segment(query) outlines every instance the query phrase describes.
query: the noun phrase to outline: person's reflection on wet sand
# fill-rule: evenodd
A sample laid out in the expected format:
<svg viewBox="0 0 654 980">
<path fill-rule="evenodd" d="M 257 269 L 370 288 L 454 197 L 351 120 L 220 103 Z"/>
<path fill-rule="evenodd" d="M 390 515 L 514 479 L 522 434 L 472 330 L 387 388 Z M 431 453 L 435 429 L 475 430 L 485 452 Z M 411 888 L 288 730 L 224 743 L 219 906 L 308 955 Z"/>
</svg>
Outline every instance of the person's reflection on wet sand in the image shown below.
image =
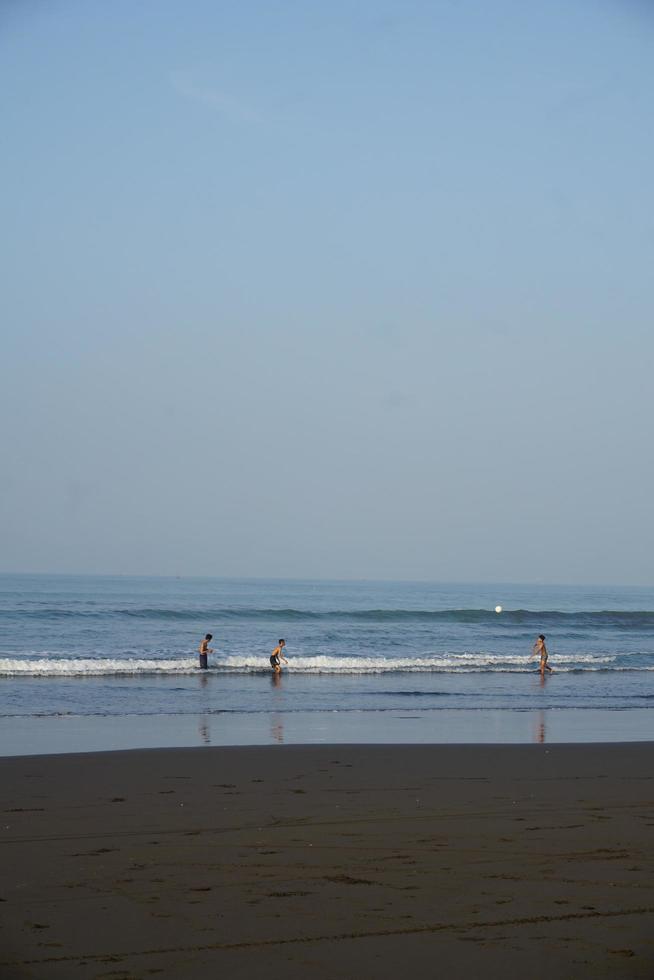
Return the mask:
<svg viewBox="0 0 654 980">
<path fill-rule="evenodd" d="M 536 725 L 534 736 L 534 741 L 544 745 L 546 738 L 546 730 L 545 711 L 541 709 L 538 714 L 538 719 Z M 539 685 L 541 688 L 545 688 L 548 675 L 541 671 L 539 678 Z"/>
<path fill-rule="evenodd" d="M 211 744 L 211 739 L 209 721 L 206 715 L 200 717 L 198 728 L 198 732 L 201 742 L 208 745 Z M 208 688 L 209 679 L 208 675 L 202 671 L 199 676 L 200 690 Z M 207 705 L 206 694 L 203 700 L 205 703 L 205 709 Z"/>
<path fill-rule="evenodd" d="M 283 743 L 284 739 L 284 731 L 283 716 L 280 714 L 275 714 L 271 716 L 271 736 L 273 740 L 279 743 Z M 282 673 L 274 671 L 271 676 L 271 685 L 273 689 L 282 689 Z"/>
</svg>

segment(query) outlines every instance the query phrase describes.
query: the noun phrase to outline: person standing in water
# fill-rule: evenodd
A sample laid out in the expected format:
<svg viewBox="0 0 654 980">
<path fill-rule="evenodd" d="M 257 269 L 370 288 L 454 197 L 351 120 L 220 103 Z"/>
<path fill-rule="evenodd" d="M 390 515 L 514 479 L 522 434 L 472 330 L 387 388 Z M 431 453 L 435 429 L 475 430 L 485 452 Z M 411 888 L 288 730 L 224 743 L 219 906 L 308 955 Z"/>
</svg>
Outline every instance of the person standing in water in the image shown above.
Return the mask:
<svg viewBox="0 0 654 980">
<path fill-rule="evenodd" d="M 276 648 L 272 652 L 270 659 L 270 663 L 272 668 L 275 673 L 281 673 L 280 657 L 287 665 L 288 661 L 283 654 L 283 649 L 285 646 L 285 639 L 280 639 Z"/>
<path fill-rule="evenodd" d="M 208 645 L 212 638 L 212 634 L 207 633 L 201 642 L 199 648 L 199 663 L 200 669 L 208 669 L 208 654 L 215 652 Z"/>
<path fill-rule="evenodd" d="M 554 672 L 548 664 L 548 654 L 545 642 L 546 637 L 542 634 L 540 634 L 533 646 L 531 657 L 538 655 L 540 658 L 540 664 L 539 669 L 541 676 L 544 676 L 546 670 L 550 673 Z"/>
</svg>

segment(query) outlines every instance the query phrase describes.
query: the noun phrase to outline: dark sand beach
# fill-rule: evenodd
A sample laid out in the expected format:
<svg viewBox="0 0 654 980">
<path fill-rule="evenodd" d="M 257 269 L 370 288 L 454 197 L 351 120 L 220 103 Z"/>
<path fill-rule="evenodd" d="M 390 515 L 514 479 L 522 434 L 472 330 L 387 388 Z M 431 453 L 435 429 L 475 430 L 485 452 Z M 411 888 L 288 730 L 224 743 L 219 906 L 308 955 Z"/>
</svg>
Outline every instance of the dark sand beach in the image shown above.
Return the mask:
<svg viewBox="0 0 654 980">
<path fill-rule="evenodd" d="M 0 892 L 1 980 L 20 978 L 264 978 L 509 977 L 654 977 L 654 881 L 652 862 L 654 815 L 654 751 L 652 743 L 576 745 L 275 746 L 145 750 L 0 759 L 2 878 Z"/>
</svg>

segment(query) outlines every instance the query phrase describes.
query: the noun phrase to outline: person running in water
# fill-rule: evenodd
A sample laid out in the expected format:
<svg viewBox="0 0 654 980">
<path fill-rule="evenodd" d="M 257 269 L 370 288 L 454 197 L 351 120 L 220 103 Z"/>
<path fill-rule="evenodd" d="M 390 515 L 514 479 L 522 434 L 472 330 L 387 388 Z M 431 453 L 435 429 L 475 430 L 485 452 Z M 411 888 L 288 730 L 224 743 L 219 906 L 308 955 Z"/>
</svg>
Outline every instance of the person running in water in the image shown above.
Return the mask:
<svg viewBox="0 0 654 980">
<path fill-rule="evenodd" d="M 540 664 L 539 669 L 541 676 L 544 676 L 546 670 L 550 673 L 554 672 L 548 664 L 548 654 L 545 642 L 546 637 L 542 634 L 540 634 L 533 646 L 531 657 L 538 655 L 540 658 Z"/>
</svg>

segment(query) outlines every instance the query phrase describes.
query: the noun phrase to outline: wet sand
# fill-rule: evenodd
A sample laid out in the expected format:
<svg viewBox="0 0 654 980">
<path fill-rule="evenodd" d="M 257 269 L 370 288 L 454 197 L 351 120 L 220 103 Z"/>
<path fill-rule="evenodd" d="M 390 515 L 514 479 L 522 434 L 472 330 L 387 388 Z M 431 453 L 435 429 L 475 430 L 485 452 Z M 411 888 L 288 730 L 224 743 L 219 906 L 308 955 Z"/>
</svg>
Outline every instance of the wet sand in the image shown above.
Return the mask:
<svg viewBox="0 0 654 980">
<path fill-rule="evenodd" d="M 314 978 L 479 977 L 579 978 L 654 977 L 654 742 L 604 745 L 485 745 L 208 747 L 2 758 L 0 762 L 0 978 L 185 978 Z"/>
<path fill-rule="evenodd" d="M 8 716 L 0 719 L 0 747 L 3 755 L 59 754 L 78 751 L 99 752 L 133 749 L 218 746 L 272 745 L 399 744 L 518 744 L 537 743 L 541 744 L 648 741 L 652 733 L 652 708 L 622 710 L 557 708 L 552 710 L 512 710 L 490 709 L 425 711 L 408 707 L 400 710 L 368 711 L 264 711 L 253 713 L 226 711 L 215 714 L 143 715 L 119 715 Z"/>
</svg>

